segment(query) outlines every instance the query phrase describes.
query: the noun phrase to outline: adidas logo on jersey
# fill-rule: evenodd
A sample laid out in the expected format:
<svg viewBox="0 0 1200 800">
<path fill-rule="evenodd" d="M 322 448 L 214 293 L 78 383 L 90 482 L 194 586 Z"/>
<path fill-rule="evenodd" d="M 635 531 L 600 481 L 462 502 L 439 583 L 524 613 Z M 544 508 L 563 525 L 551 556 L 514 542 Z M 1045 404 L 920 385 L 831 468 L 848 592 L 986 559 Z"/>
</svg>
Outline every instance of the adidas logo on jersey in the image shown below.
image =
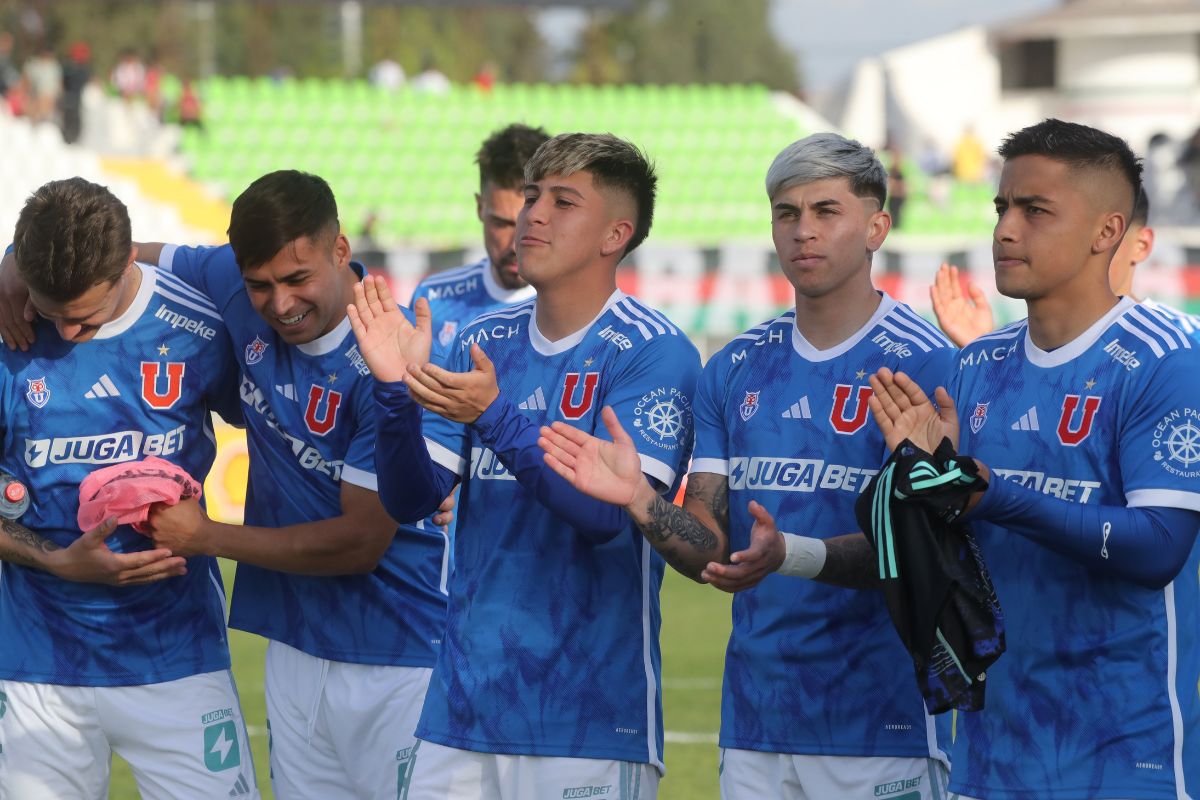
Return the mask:
<svg viewBox="0 0 1200 800">
<path fill-rule="evenodd" d="M 787 419 L 812 419 L 808 397 L 804 396 L 798 401 L 793 403 L 788 409 L 784 410 L 781 416 Z"/>
<path fill-rule="evenodd" d="M 120 392 L 107 374 L 103 374 L 96 383 L 93 384 L 90 390 L 85 393 L 85 398 L 90 399 L 99 399 L 122 396 Z"/>
<path fill-rule="evenodd" d="M 1011 426 L 1011 430 L 1036 431 L 1040 430 L 1036 406 L 1030 408 L 1026 413 L 1022 415 L 1018 421 L 1014 422 Z"/>
<path fill-rule="evenodd" d="M 275 385 L 275 391 L 290 400 L 296 400 L 296 393 L 294 384 L 290 384 L 279 385 Z"/>
<path fill-rule="evenodd" d="M 526 400 L 517 405 L 520 410 L 542 411 L 547 410 L 547 406 L 542 388 L 539 386 Z"/>
<path fill-rule="evenodd" d="M 251 790 L 248 782 L 243 774 L 239 774 L 233 788 L 229 793 L 229 797 L 236 797 L 250 794 Z"/>
</svg>

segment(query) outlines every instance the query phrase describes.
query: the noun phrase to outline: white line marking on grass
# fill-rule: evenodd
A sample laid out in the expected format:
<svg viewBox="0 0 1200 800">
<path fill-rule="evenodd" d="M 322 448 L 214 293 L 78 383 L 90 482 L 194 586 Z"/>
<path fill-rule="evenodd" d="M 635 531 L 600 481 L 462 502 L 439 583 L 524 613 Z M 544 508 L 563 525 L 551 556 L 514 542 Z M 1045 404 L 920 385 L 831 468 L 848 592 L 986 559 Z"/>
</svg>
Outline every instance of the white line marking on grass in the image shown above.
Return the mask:
<svg viewBox="0 0 1200 800">
<path fill-rule="evenodd" d="M 666 731 L 664 735 L 665 742 L 679 744 L 716 744 L 718 741 L 718 733 Z"/>
<path fill-rule="evenodd" d="M 721 690 L 722 682 L 721 678 L 704 677 L 676 678 L 664 677 L 662 683 L 664 689 L 675 690 Z"/>
</svg>

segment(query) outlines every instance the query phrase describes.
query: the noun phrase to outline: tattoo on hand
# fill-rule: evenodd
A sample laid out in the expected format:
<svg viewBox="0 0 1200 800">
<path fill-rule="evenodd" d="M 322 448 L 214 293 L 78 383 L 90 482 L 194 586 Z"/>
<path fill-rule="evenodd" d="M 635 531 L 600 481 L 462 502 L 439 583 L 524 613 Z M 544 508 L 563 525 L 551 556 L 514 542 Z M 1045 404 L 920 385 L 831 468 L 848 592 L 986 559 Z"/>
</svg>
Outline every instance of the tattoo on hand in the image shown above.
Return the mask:
<svg viewBox="0 0 1200 800">
<path fill-rule="evenodd" d="M 20 546 L 7 545 L 0 536 L 0 559 L 23 566 L 32 567 L 39 567 L 38 561 L 24 548 L 30 548 L 41 553 L 47 553 L 61 549 L 58 545 L 44 538 L 14 521 L 7 519 L 0 519 L 0 530 L 13 542 Z"/>
</svg>

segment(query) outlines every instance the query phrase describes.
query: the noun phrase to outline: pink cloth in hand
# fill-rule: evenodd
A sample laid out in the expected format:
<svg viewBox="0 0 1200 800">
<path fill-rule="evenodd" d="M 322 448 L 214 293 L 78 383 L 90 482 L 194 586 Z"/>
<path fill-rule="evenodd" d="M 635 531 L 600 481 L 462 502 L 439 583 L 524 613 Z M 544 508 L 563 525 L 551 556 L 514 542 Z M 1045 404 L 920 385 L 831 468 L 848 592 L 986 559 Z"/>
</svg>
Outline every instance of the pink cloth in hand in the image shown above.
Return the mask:
<svg viewBox="0 0 1200 800">
<path fill-rule="evenodd" d="M 118 464 L 97 470 L 88 475 L 80 485 L 80 502 L 77 519 L 81 531 L 91 530 L 110 517 L 116 517 L 119 524 L 130 524 L 141 533 L 147 532 L 145 526 L 151 505 L 160 502 L 175 506 L 180 500 L 201 496 L 201 485 L 184 470 L 173 463 L 150 455 L 145 460 Z"/>
</svg>

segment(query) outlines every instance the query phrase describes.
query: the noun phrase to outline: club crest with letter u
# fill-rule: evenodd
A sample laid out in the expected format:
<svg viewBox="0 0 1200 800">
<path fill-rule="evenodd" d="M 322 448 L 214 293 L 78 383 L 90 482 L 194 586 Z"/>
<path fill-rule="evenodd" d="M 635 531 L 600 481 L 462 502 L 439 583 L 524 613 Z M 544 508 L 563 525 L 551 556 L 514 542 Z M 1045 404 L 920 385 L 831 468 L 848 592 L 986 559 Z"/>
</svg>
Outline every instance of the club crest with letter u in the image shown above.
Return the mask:
<svg viewBox="0 0 1200 800">
<path fill-rule="evenodd" d="M 748 421 L 759 410 L 759 401 L 760 391 L 746 391 L 744 400 L 739 407 L 739 412 L 743 421 Z"/>
<path fill-rule="evenodd" d="M 986 422 L 989 403 L 977 403 L 973 413 L 970 418 L 970 427 L 973 433 L 978 433 Z"/>
</svg>

